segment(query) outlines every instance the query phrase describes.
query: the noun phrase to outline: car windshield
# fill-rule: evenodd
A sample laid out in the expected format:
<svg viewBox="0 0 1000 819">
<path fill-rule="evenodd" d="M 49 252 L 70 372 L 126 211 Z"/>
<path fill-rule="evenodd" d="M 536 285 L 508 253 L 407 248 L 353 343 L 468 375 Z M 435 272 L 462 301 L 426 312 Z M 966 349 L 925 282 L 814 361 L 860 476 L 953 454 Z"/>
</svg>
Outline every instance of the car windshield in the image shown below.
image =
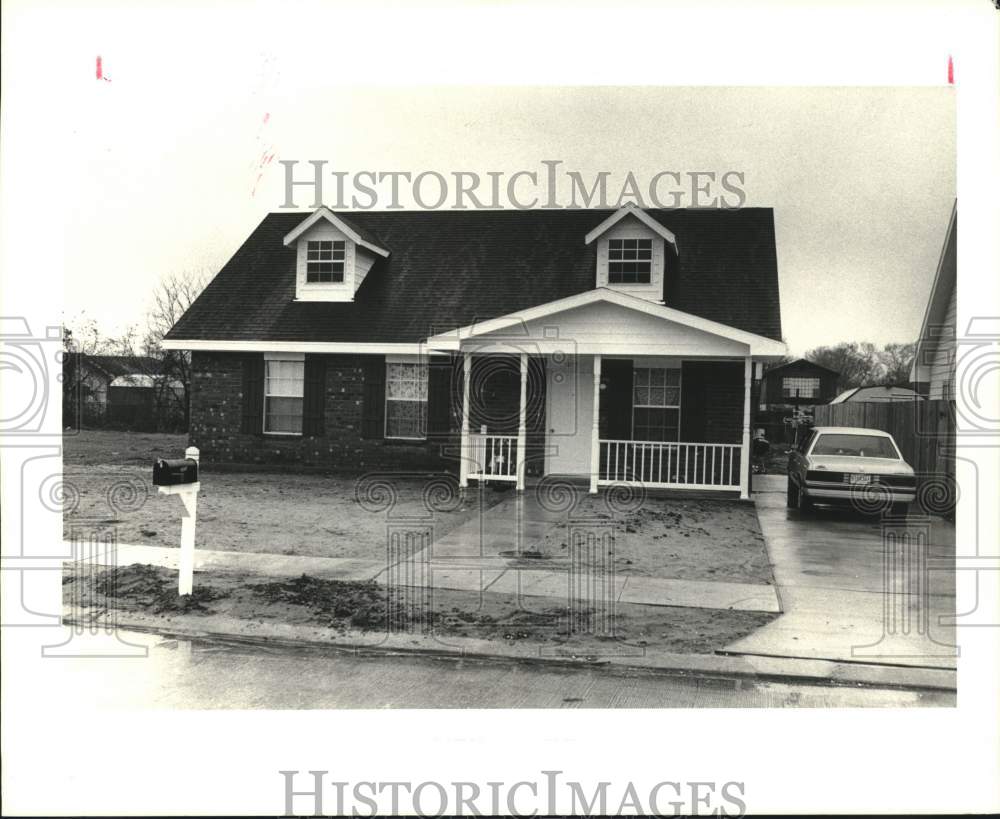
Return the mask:
<svg viewBox="0 0 1000 819">
<path fill-rule="evenodd" d="M 853 434 L 841 434 L 825 433 L 820 436 L 812 451 L 812 455 L 819 455 L 897 459 L 900 457 L 891 439 L 884 436 Z"/>
</svg>

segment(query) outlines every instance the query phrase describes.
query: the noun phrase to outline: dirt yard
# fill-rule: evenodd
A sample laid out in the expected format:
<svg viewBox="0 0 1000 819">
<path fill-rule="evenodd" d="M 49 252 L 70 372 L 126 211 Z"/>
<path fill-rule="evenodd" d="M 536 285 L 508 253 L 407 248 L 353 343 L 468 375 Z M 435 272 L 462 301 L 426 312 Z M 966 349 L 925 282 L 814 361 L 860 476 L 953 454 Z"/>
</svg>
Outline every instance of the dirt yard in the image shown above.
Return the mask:
<svg viewBox="0 0 1000 819">
<path fill-rule="evenodd" d="M 387 518 L 424 518 L 433 524 L 436 538 L 478 514 L 478 505 L 459 506 L 455 483 L 431 483 L 417 479 L 394 481 L 391 487 L 339 475 L 250 472 L 214 472 L 203 469 L 199 499 L 196 546 L 205 549 L 372 559 L 385 555 Z M 178 497 L 160 495 L 151 484 L 152 463 L 159 457 L 181 457 L 186 446 L 186 435 L 85 431 L 64 437 L 64 472 L 68 498 L 64 510 L 64 537 L 69 537 L 75 524 L 98 530 L 116 528 L 119 543 L 177 547 L 179 539 L 182 504 Z M 484 494 L 488 505 L 499 501 L 503 496 L 489 491 Z"/>
<path fill-rule="evenodd" d="M 696 580 L 773 584 L 770 564 L 755 508 L 751 504 L 727 500 L 647 497 L 636 511 L 610 512 L 604 495 L 584 495 L 573 511 L 573 517 L 583 519 L 595 518 L 613 520 L 616 532 L 614 551 L 615 573 L 622 574 Z M 533 547 L 541 558 L 558 559 L 568 554 L 568 527 L 564 524 L 551 530 Z"/>
<path fill-rule="evenodd" d="M 477 492 L 466 506 L 459 505 L 455 484 L 428 486 L 426 482 L 411 479 L 393 482 L 394 503 L 389 510 L 390 495 L 360 479 L 337 475 L 252 472 L 205 472 L 199 499 L 196 546 L 205 549 L 368 559 L 380 559 L 385 555 L 387 518 L 424 518 L 433 524 L 436 539 L 479 514 Z M 613 520 L 616 530 L 614 562 L 616 574 L 768 584 L 774 582 L 754 506 L 729 500 L 647 497 L 638 510 L 623 512 L 610 507 L 606 495 L 582 495 L 572 514 L 573 518 Z M 150 483 L 152 461 L 184 452 L 185 436 L 88 431 L 65 439 L 64 470 L 69 487 L 63 533 L 67 538 L 76 524 L 97 530 L 116 528 L 119 543 L 176 547 L 179 542 L 181 499 L 159 494 Z M 568 560 L 567 526 L 563 523 L 531 547 L 542 558 L 557 561 Z M 488 489 L 482 496 L 488 508 L 511 495 Z"/>
<path fill-rule="evenodd" d="M 295 579 L 252 576 L 236 572 L 195 573 L 195 594 L 182 598 L 176 594 L 176 572 L 151 566 L 135 565 L 84 576 L 68 572 L 62 582 L 70 616 L 77 604 L 91 611 L 110 608 L 167 618 L 184 617 L 196 629 L 199 616 L 214 615 L 262 624 L 268 622 L 319 627 L 343 643 L 372 644 L 372 637 L 388 630 L 439 639 L 455 636 L 540 647 L 558 645 L 571 646 L 575 653 L 601 655 L 615 645 L 632 649 L 678 653 L 712 653 L 773 620 L 777 615 L 766 613 L 618 604 L 613 629 L 574 628 L 573 636 L 567 610 L 549 598 L 520 598 L 511 595 L 434 589 L 433 600 L 425 607 L 415 598 L 418 593 L 391 592 L 370 582 L 343 582 L 304 576 Z M 586 611 L 577 623 L 587 624 Z"/>
<path fill-rule="evenodd" d="M 392 592 L 369 581 L 337 581 L 307 576 L 291 579 L 229 571 L 197 572 L 194 595 L 180 599 L 176 593 L 176 571 L 137 565 L 100 571 L 98 592 L 69 567 L 64 578 L 66 599 L 125 611 L 163 623 L 178 616 L 190 625 L 209 614 L 231 624 L 275 623 L 306 626 L 337 640 L 360 645 L 388 628 L 432 642 L 448 636 L 520 645 L 529 653 L 546 646 L 596 656 L 613 644 L 666 652 L 712 653 L 769 622 L 775 615 L 757 612 L 618 604 L 613 635 L 571 626 L 566 604 L 549 597 L 518 598 L 510 594 L 434 589 L 433 598 L 420 603 L 421 591 Z M 387 512 L 398 518 L 422 517 L 433 523 L 437 538 L 481 513 L 477 504 L 461 505 L 453 484 L 428 486 L 423 481 L 402 480 L 387 488 L 339 475 L 204 471 L 199 500 L 197 546 L 217 550 L 375 559 L 385 556 Z M 635 511 L 614 510 L 605 495 L 583 495 L 573 513 L 589 519 L 608 517 L 616 528 L 614 567 L 617 574 L 756 583 L 773 582 L 754 506 L 733 501 L 648 497 Z M 181 455 L 186 443 L 184 436 L 89 432 L 65 438 L 66 510 L 63 527 L 116 528 L 119 543 L 178 546 L 181 508 L 179 498 L 159 495 L 150 483 L 152 462 L 158 457 Z M 538 558 L 567 562 L 567 525 L 549 530 L 535 547 Z M 511 492 L 484 492 L 489 507 L 511 497 Z"/>
</svg>

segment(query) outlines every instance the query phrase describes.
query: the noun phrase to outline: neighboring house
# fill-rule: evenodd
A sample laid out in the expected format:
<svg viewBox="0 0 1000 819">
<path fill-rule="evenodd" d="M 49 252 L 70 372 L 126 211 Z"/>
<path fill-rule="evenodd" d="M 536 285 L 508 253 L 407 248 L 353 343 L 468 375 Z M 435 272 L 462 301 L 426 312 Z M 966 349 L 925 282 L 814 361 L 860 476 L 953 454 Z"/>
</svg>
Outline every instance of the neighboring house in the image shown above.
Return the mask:
<svg viewBox="0 0 1000 819">
<path fill-rule="evenodd" d="M 919 400 L 924 397 L 914 390 L 907 387 L 894 385 L 877 385 L 851 388 L 839 394 L 828 403 L 833 404 L 869 402 L 882 402 Z"/>
<path fill-rule="evenodd" d="M 911 382 L 926 385 L 925 394 L 929 399 L 954 399 L 956 334 L 957 264 L 957 206 L 954 205 L 929 300 L 926 308 L 910 377 Z"/>
<path fill-rule="evenodd" d="M 66 354 L 64 361 L 64 375 L 82 408 L 101 415 L 105 414 L 112 397 L 111 388 L 115 386 L 117 395 L 122 395 L 118 390 L 133 387 L 132 379 L 160 372 L 160 362 L 153 357 L 139 356 L 95 355 L 72 352 Z"/>
<path fill-rule="evenodd" d="M 759 405 L 761 410 L 783 408 L 824 403 L 830 401 L 836 394 L 837 381 L 840 373 L 804 359 L 799 359 L 795 361 L 773 367 L 765 371 L 761 384 Z"/>
<path fill-rule="evenodd" d="M 68 417 L 76 417 L 86 425 L 101 425 L 106 423 L 135 427 L 153 427 L 158 385 L 161 380 L 162 363 L 159 359 L 147 356 L 92 355 L 78 352 L 66 353 L 63 365 L 64 382 L 67 386 L 64 394 Z M 177 394 L 182 394 L 183 386 L 175 383 L 166 386 Z"/>
<path fill-rule="evenodd" d="M 166 336 L 164 348 L 192 351 L 191 442 L 201 448 L 204 461 L 278 463 L 399 474 L 409 470 L 455 470 L 463 487 L 471 480 L 508 481 L 523 489 L 526 474 L 573 476 L 588 480 L 591 488 L 623 482 L 748 493 L 751 384 L 759 365 L 783 357 L 773 212 L 769 209 L 715 210 L 644 210 L 629 206 L 617 210 L 425 211 L 274 213 L 267 216 Z"/>
</svg>

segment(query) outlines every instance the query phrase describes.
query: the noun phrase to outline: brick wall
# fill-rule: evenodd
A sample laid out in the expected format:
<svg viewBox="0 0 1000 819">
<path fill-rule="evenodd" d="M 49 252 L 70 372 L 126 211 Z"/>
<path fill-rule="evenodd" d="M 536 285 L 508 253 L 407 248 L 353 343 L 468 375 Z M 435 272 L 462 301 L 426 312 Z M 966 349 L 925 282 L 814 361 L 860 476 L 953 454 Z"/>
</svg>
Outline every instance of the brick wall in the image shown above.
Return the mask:
<svg viewBox="0 0 1000 819">
<path fill-rule="evenodd" d="M 229 464 L 308 467 L 352 472 L 373 469 L 425 471 L 447 469 L 457 473 L 458 459 L 442 451 L 444 442 L 402 442 L 362 439 L 361 434 L 364 355 L 326 355 L 326 389 L 324 435 L 316 437 L 269 435 L 249 435 L 241 433 L 243 356 L 237 353 L 193 352 L 192 360 L 192 380 L 190 442 L 200 449 L 204 464 Z M 454 446 L 449 448 L 457 455 L 457 438 Z"/>
<path fill-rule="evenodd" d="M 326 355 L 326 387 L 324 435 L 317 437 L 242 434 L 242 355 L 235 353 L 194 352 L 192 362 L 190 442 L 201 449 L 204 464 L 255 465 L 265 467 L 317 468 L 356 473 L 360 470 L 448 470 L 458 474 L 458 429 L 447 441 L 399 442 L 361 438 L 364 355 Z M 742 437 L 743 401 L 743 362 L 687 362 L 683 364 L 682 381 L 681 441 L 739 443 Z"/>
</svg>

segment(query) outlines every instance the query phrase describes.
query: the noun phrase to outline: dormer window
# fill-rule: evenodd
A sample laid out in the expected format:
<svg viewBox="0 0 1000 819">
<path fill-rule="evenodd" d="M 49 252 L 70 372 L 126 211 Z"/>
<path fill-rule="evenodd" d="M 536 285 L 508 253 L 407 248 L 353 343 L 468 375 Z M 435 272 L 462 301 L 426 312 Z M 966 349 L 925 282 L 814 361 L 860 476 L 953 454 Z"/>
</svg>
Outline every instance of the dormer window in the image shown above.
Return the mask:
<svg viewBox="0 0 1000 819">
<path fill-rule="evenodd" d="M 668 255 L 671 259 L 678 253 L 676 237 L 668 228 L 641 209 L 630 204 L 620 208 L 591 230 L 584 238 L 585 244 L 595 243 L 596 247 L 595 287 L 610 288 L 629 295 L 662 304 L 668 272 Z"/>
<path fill-rule="evenodd" d="M 629 238 L 631 239 L 610 239 L 608 250 L 608 284 L 648 284 L 651 280 L 652 258 L 652 239 Z"/>
<path fill-rule="evenodd" d="M 389 258 L 389 250 L 375 243 L 374 237 L 339 215 L 322 206 L 284 237 L 284 246 L 295 248 L 295 300 L 300 301 L 329 302 L 352 302 L 369 272 L 379 259 Z"/>
<path fill-rule="evenodd" d="M 308 240 L 307 248 L 306 282 L 311 283 L 340 283 L 344 281 L 346 242 L 331 240 Z"/>
</svg>

